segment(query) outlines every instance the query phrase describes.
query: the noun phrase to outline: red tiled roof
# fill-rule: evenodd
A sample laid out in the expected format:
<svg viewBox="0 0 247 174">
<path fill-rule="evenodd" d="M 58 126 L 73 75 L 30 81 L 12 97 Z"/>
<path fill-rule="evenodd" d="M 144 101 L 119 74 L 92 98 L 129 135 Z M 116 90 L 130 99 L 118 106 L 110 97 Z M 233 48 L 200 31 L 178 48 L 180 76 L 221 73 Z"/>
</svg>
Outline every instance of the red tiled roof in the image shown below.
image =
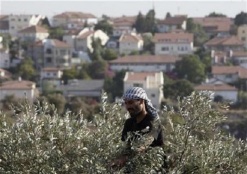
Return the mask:
<svg viewBox="0 0 247 174">
<path fill-rule="evenodd" d="M 137 35 L 129 34 L 124 34 L 120 37 L 119 42 L 140 42 L 138 41 L 142 40 L 141 36 Z"/>
<path fill-rule="evenodd" d="M 55 47 L 67 48 L 70 47 L 67 43 L 61 41 L 56 39 L 52 39 L 52 41 Z"/>
<path fill-rule="evenodd" d="M 238 74 L 239 78 L 241 78 L 246 79 L 247 77 L 247 69 L 243 67 L 239 66 L 212 66 L 212 74 L 218 75 L 221 74 Z"/>
<path fill-rule="evenodd" d="M 34 25 L 36 26 L 31 26 L 23 29 L 18 31 L 20 32 L 18 33 L 48 33 L 48 30 L 45 28 L 38 26 Z"/>
<path fill-rule="evenodd" d="M 0 21 L 7 20 L 8 19 L 8 15 L 0 15 Z"/>
<path fill-rule="evenodd" d="M 197 86 L 196 85 L 195 90 L 200 91 L 204 90 L 211 91 L 237 91 L 237 89 L 233 86 L 232 86 L 225 84 L 205 84 L 201 85 Z"/>
<path fill-rule="evenodd" d="M 34 82 L 21 80 L 21 81 L 16 80 L 14 81 L 8 81 L 4 82 L 0 85 L 0 89 L 3 90 L 3 89 L 8 90 L 28 89 L 32 89 L 33 88 L 32 86 L 36 84 Z"/>
<path fill-rule="evenodd" d="M 90 35 L 94 33 L 94 31 L 90 31 L 92 30 L 85 32 L 78 36 L 76 37 L 79 39 L 84 39 L 88 37 Z"/>
<path fill-rule="evenodd" d="M 173 25 L 182 25 L 185 20 L 186 22 L 187 16 L 181 16 L 183 15 L 179 16 L 176 16 L 167 18 L 163 20 L 158 21 L 158 24 Z"/>
<path fill-rule="evenodd" d="M 128 75 L 127 79 L 128 81 L 143 80 L 147 80 L 145 79 L 149 76 L 155 76 L 155 72 L 129 72 Z"/>
<path fill-rule="evenodd" d="M 162 43 L 188 43 L 193 42 L 193 34 L 189 33 L 177 32 L 173 32 L 169 33 L 156 33 L 153 39 L 153 40 L 156 44 L 157 42 Z"/>
<path fill-rule="evenodd" d="M 110 61 L 109 63 L 112 64 L 116 63 L 119 64 L 135 64 L 140 63 L 138 64 L 149 63 L 149 64 L 156 63 L 174 63 L 181 59 L 177 56 L 169 55 L 129 55 L 131 56 L 127 56 L 119 58 L 115 60 Z"/>
<path fill-rule="evenodd" d="M 231 18 L 221 17 L 206 17 L 202 18 L 198 17 L 199 18 L 193 18 L 193 20 L 194 22 L 199 24 L 205 28 L 210 30 L 219 31 L 217 32 L 224 31 L 229 31 L 231 27 L 232 23 L 233 25 L 233 20 Z"/>
<path fill-rule="evenodd" d="M 113 23 L 113 27 L 129 26 L 131 27 L 135 22 L 136 20 L 136 16 L 121 16 L 123 17 L 113 18 L 111 19 Z"/>
<path fill-rule="evenodd" d="M 212 74 L 233 74 L 238 73 L 238 72 L 241 67 L 239 66 L 212 66 Z"/>
<path fill-rule="evenodd" d="M 75 12 L 63 12 L 63 13 L 53 16 L 53 18 L 64 18 L 69 19 L 78 18 L 85 19 L 92 18 L 96 18 L 93 14 L 89 13 Z"/>
<path fill-rule="evenodd" d="M 233 51 L 233 57 L 247 57 L 247 51 Z"/>
<path fill-rule="evenodd" d="M 212 39 L 205 43 L 205 45 L 210 46 L 226 45 L 224 46 L 228 45 L 244 45 L 244 43 L 235 36 L 227 36 L 229 37 L 225 36 L 227 37 L 216 37 Z"/>
</svg>

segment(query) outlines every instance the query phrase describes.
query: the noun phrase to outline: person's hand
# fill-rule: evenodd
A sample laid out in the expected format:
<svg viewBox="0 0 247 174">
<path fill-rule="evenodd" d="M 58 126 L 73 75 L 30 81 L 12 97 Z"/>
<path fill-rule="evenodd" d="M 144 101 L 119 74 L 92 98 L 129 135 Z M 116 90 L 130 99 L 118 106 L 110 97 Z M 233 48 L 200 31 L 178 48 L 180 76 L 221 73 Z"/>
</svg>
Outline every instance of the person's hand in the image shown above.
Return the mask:
<svg viewBox="0 0 247 174">
<path fill-rule="evenodd" d="M 147 148 L 148 147 L 143 146 L 141 146 L 137 148 L 136 149 L 138 153 L 142 153 L 146 152 Z"/>
</svg>

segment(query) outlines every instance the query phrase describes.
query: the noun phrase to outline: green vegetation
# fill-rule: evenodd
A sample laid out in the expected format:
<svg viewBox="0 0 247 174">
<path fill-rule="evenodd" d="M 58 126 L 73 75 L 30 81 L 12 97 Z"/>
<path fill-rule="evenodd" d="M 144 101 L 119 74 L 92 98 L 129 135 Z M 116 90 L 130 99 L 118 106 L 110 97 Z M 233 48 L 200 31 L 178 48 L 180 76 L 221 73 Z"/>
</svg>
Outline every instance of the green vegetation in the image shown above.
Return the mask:
<svg viewBox="0 0 247 174">
<path fill-rule="evenodd" d="M 1 112 L 0 131 L 0 173 L 109 173 L 113 173 L 113 169 L 109 168 L 109 162 L 119 154 L 123 150 L 124 146 L 120 139 L 122 127 L 125 119 L 123 110 L 119 104 L 108 104 L 106 95 L 102 95 L 102 99 L 101 112 L 94 115 L 94 119 L 89 123 L 82 114 L 74 114 L 68 111 L 61 117 L 57 112 L 56 108 L 43 103 L 42 105 L 37 104 L 34 106 L 24 105 L 20 108 L 21 112 L 14 115 L 15 121 L 11 123 L 7 119 Z M 161 169 L 162 162 L 165 158 L 166 167 L 162 168 L 169 174 L 176 173 L 205 173 L 209 174 L 222 173 L 246 173 L 247 169 L 246 165 L 247 159 L 245 153 L 247 146 L 243 141 L 239 141 L 221 132 L 216 125 L 226 118 L 211 106 L 212 103 L 208 94 L 200 94 L 194 93 L 178 102 L 178 108 L 177 112 L 168 106 L 160 114 L 161 119 L 165 133 L 165 145 L 161 148 L 155 148 L 143 154 L 137 154 L 134 149 L 132 161 L 135 165 L 134 173 L 150 173 Z M 114 173 L 123 173 L 123 169 L 115 169 Z"/>
</svg>

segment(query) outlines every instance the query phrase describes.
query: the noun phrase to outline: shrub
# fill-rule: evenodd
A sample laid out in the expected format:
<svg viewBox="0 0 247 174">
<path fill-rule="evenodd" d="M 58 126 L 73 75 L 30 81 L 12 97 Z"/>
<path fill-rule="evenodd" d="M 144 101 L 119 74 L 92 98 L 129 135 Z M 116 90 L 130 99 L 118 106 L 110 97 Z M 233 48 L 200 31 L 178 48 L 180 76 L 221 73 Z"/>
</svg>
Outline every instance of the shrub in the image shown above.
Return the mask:
<svg viewBox="0 0 247 174">
<path fill-rule="evenodd" d="M 16 115 L 17 120 L 13 123 L 7 122 L 3 112 L 0 115 L 0 173 L 108 173 L 113 173 L 112 169 L 108 167 L 110 161 L 117 156 L 123 151 L 124 145 L 120 140 L 121 130 L 126 117 L 120 105 L 107 103 L 106 99 L 106 95 L 102 95 L 102 103 L 101 112 L 95 115 L 92 123 L 85 120 L 83 114 L 73 115 L 68 111 L 63 118 L 56 112 L 56 108 L 52 107 L 54 115 L 49 115 L 51 107 L 46 104 L 32 106 L 28 105 L 22 106 L 22 112 Z M 166 157 L 166 169 L 167 173 L 213 173 L 247 173 L 245 150 L 246 152 L 246 144 L 222 133 L 215 125 L 225 117 L 211 107 L 211 101 L 207 94 L 194 94 L 179 101 L 178 111 L 168 110 L 163 110 L 160 116 L 164 126 L 165 136 L 165 143 L 164 147 L 150 150 L 149 152 L 141 155 L 135 155 L 132 161 L 135 166 L 135 173 L 155 173 L 156 169 L 160 169 L 164 157 Z M 118 173 L 123 173 L 123 168 L 113 172 Z M 127 167 L 132 167 L 128 163 Z"/>
</svg>

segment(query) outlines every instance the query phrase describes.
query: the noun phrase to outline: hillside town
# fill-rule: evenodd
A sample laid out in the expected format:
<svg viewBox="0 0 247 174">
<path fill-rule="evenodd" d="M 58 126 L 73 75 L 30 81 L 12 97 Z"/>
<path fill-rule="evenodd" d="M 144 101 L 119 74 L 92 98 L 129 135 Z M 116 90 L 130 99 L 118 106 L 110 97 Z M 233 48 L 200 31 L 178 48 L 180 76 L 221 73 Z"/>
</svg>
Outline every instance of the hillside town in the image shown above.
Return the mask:
<svg viewBox="0 0 247 174">
<path fill-rule="evenodd" d="M 178 96 L 183 97 L 188 95 L 193 91 L 210 91 L 214 92 L 213 101 L 218 102 L 229 102 L 233 108 L 242 109 L 247 109 L 247 13 L 239 12 L 234 19 L 223 14 L 214 12 L 205 17 L 191 17 L 185 14 L 170 14 L 168 11 L 162 20 L 155 17 L 155 11 L 151 9 L 147 14 L 138 13 L 134 16 L 126 16 L 112 17 L 104 15 L 97 17 L 93 14 L 82 12 L 68 11 L 55 15 L 50 20 L 45 16 L 37 14 L 8 14 L 0 16 L 0 92 L 1 108 L 7 110 L 7 103 L 24 99 L 32 103 L 38 100 L 45 100 L 57 106 L 62 114 L 66 108 L 76 112 L 83 108 L 90 114 L 94 111 L 101 98 L 102 92 L 107 92 L 111 102 L 118 101 L 126 89 L 133 86 L 143 87 L 156 108 L 161 108 L 162 104 L 176 100 Z"/>
</svg>

